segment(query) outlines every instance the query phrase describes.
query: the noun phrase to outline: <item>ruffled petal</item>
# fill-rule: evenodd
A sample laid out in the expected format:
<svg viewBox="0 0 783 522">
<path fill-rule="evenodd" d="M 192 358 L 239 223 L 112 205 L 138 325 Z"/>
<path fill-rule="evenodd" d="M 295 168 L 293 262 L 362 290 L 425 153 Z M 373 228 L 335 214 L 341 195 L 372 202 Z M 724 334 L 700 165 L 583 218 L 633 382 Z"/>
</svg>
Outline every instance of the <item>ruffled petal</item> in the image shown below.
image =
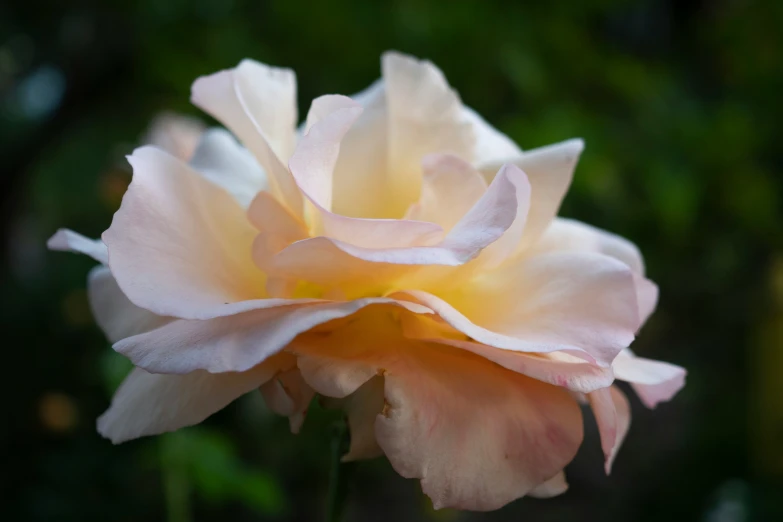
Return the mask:
<svg viewBox="0 0 783 522">
<path fill-rule="evenodd" d="M 537 353 L 564 351 L 608 367 L 620 351 L 631 343 L 639 324 L 633 275 L 626 265 L 610 257 L 586 252 L 555 252 L 527 258 L 517 259 L 492 272 L 466 282 L 440 296 L 417 290 L 407 290 L 390 296 L 401 299 L 405 296 L 433 310 L 447 323 L 480 343 L 500 348 Z"/>
<path fill-rule="evenodd" d="M 368 306 L 390 306 L 407 309 L 419 313 L 430 313 L 427 308 L 411 303 L 399 302 L 385 298 L 366 298 L 358 300 L 343 302 L 300 303 L 255 310 L 207 320 L 177 320 L 151 331 L 123 339 L 114 345 L 114 349 L 126 356 L 137 366 L 151 372 L 184 374 L 199 370 L 206 370 L 213 373 L 246 371 L 281 351 L 298 335 L 324 323 L 349 316 Z"/>
<path fill-rule="evenodd" d="M 224 124 L 253 154 L 267 175 L 271 191 L 298 216 L 302 213 L 302 197 L 285 163 L 293 150 L 297 117 L 296 104 L 296 86 L 294 73 L 290 70 L 271 67 L 249 60 L 243 60 L 237 68 L 198 78 L 192 86 L 191 102 Z"/>
<path fill-rule="evenodd" d="M 298 433 L 303 423 L 310 404 L 315 394 L 314 390 L 305 382 L 297 368 L 291 368 L 280 372 L 260 387 L 261 392 L 268 407 L 277 414 L 288 417 L 292 433 Z"/>
<path fill-rule="evenodd" d="M 240 396 L 256 388 L 268 380 L 278 371 L 295 363 L 289 355 L 275 358 L 245 372 L 213 374 L 203 371 L 198 371 L 182 375 L 151 374 L 141 369 L 134 369 L 125 380 L 115 394 L 110 407 L 98 420 L 98 430 L 101 435 L 109 439 L 115 444 L 140 437 L 168 432 L 199 423 L 226 406 Z"/>
<path fill-rule="evenodd" d="M 609 475 L 614 460 L 630 426 L 631 415 L 629 403 L 623 392 L 614 386 L 588 393 L 587 397 L 594 414 L 599 430 L 602 448 L 605 458 L 605 471 Z"/>
<path fill-rule="evenodd" d="M 524 234 L 517 245 L 521 249 L 532 245 L 550 224 L 557 214 L 563 199 L 570 185 L 577 162 L 584 147 L 582 139 L 572 139 L 564 142 L 528 151 L 518 157 L 505 159 L 502 163 L 513 163 L 526 173 L 530 182 L 532 195 L 530 209 L 525 227 Z M 500 161 L 477 165 L 479 169 L 490 179 L 501 165 Z"/>
<path fill-rule="evenodd" d="M 133 180 L 110 227 L 102 236 L 109 249 L 112 272 L 123 292 L 135 304 L 156 314 L 185 318 L 207 318 L 232 312 L 231 304 L 264 296 L 265 275 L 254 265 L 250 255 L 252 242 L 256 232 L 247 219 L 240 205 L 227 193 L 198 174 L 189 166 L 165 152 L 151 147 L 141 147 L 128 158 L 134 169 Z"/>
<path fill-rule="evenodd" d="M 385 404 L 375 422 L 377 441 L 396 470 L 405 478 L 420 478 L 423 489 L 437 508 L 446 507 L 475 510 L 496 509 L 521 496 L 555 475 L 574 457 L 582 438 L 582 422 L 579 407 L 566 391 L 507 370 L 469 352 L 437 344 L 406 340 L 395 334 L 398 326 L 387 318 L 364 316 L 327 335 L 301 337 L 292 347 L 305 380 L 318 392 L 328 396 L 346 396 L 377 375 L 383 375 Z"/>
</svg>

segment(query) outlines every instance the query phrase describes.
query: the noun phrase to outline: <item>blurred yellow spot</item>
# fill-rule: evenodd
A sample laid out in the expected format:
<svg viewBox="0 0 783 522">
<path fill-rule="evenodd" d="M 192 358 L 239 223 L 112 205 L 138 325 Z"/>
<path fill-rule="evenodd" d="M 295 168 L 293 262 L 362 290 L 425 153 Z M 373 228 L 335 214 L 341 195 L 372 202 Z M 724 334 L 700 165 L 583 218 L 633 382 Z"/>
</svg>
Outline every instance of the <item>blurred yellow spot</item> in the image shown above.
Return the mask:
<svg viewBox="0 0 783 522">
<path fill-rule="evenodd" d="M 78 420 L 78 410 L 73 400 L 68 396 L 62 393 L 56 392 L 50 392 L 45 394 L 40 398 L 38 406 L 40 420 L 42 425 L 49 430 L 54 432 L 63 433 L 71 431 L 76 425 Z"/>
<path fill-rule="evenodd" d="M 99 187 L 100 197 L 103 202 L 109 209 L 114 210 L 118 209 L 130 182 L 131 178 L 130 174 L 124 170 L 114 169 L 107 172 L 100 178 Z"/>
</svg>

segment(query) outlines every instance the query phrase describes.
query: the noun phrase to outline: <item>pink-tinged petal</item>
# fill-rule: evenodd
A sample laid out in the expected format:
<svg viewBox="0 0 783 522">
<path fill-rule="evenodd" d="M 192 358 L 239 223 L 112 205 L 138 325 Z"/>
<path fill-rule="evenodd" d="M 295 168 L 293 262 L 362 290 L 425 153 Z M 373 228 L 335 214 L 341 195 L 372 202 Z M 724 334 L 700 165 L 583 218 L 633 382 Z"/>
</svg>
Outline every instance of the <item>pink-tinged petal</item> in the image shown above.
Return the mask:
<svg viewBox="0 0 783 522">
<path fill-rule="evenodd" d="M 398 326 L 388 317 L 364 315 L 328 335 L 303 336 L 291 347 L 304 378 L 316 391 L 328 396 L 350 394 L 378 374 L 384 377 L 385 404 L 374 423 L 378 443 L 398 473 L 407 478 L 420 478 L 425 493 L 430 496 L 436 508 L 447 507 L 475 510 L 496 509 L 517 498 L 554 476 L 574 457 L 582 438 L 582 421 L 579 407 L 566 391 L 507 370 L 471 353 L 446 346 L 399 338 Z"/>
<path fill-rule="evenodd" d="M 197 106 L 214 117 L 232 131 L 253 154 L 267 175 L 271 190 L 298 216 L 302 211 L 302 199 L 295 182 L 284 163 L 292 152 L 296 120 L 295 79 L 292 71 L 270 67 L 245 59 L 236 69 L 223 71 L 199 78 L 192 84 L 191 101 Z"/>
<path fill-rule="evenodd" d="M 615 258 L 626 264 L 636 273 L 644 275 L 644 263 L 640 252 L 636 245 L 623 237 L 575 220 L 563 218 L 555 218 L 541 236 L 533 247 L 535 252 L 566 251 L 587 251 L 601 253 Z"/>
<path fill-rule="evenodd" d="M 124 338 L 149 331 L 170 322 L 172 318 L 159 316 L 136 306 L 123 294 L 116 282 L 109 268 L 104 266 L 96 266 L 90 273 L 88 277 L 88 294 L 91 309 L 96 320 L 110 342 L 114 343 Z"/>
<path fill-rule="evenodd" d="M 410 266 L 435 265 L 456 266 L 466 263 L 502 236 L 518 217 L 520 209 L 526 206 L 529 193 L 526 189 L 525 174 L 515 167 L 509 166 L 502 170 L 479 200 L 449 232 L 441 242 L 435 245 L 404 248 L 394 248 L 391 237 L 384 248 L 366 248 L 332 238 L 316 237 L 297 242 L 282 250 L 274 259 L 273 273 L 328 285 L 365 281 L 369 284 L 403 276 L 412 271 L 389 265 L 403 265 Z M 398 221 L 395 226 L 405 226 L 405 221 Z M 376 233 L 376 238 L 387 236 Z"/>
<path fill-rule="evenodd" d="M 644 324 L 656 307 L 658 298 L 658 288 L 654 283 L 644 277 L 645 268 L 642 256 L 635 244 L 620 236 L 574 220 L 560 218 L 556 218 L 550 225 L 532 248 L 533 252 L 578 251 L 598 252 L 615 258 L 629 266 L 634 273 L 640 319 L 640 325 Z"/>
<path fill-rule="evenodd" d="M 444 324 L 439 323 L 431 317 L 411 314 L 404 314 L 401 318 L 404 335 L 409 338 L 449 345 L 472 352 L 505 368 L 528 376 L 546 383 L 564 387 L 571 391 L 585 393 L 609 386 L 615 379 L 611 368 L 598 366 L 568 354 L 557 352 L 545 354 L 532 354 L 497 348 L 468 340 L 459 332 Z"/>
<path fill-rule="evenodd" d="M 281 351 L 299 334 L 330 321 L 349 316 L 368 306 L 390 306 L 407 309 L 417 313 L 430 313 L 427 308 L 411 303 L 403 303 L 385 298 L 367 298 L 346 302 L 303 303 L 289 300 L 289 306 L 280 306 L 256 310 L 208 320 L 177 320 L 151 331 L 123 339 L 114 345 L 114 349 L 127 357 L 137 366 L 151 372 L 184 374 L 197 370 L 206 370 L 213 373 L 246 371 Z"/>
<path fill-rule="evenodd" d="M 561 471 L 550 479 L 532 489 L 527 495 L 531 497 L 545 499 L 554 497 L 565 493 L 568 489 L 568 484 L 565 477 L 565 473 Z"/>
<path fill-rule="evenodd" d="M 420 161 L 427 153 L 440 152 L 452 153 L 469 160 L 475 143 L 472 124 L 462 121 L 462 105 L 458 95 L 448 84 L 442 72 L 429 61 L 422 61 L 394 52 L 387 52 L 382 57 L 382 70 L 388 114 L 388 127 L 387 184 L 390 206 L 396 216 L 402 215 L 411 204 L 418 199 L 421 183 Z"/>
<path fill-rule="evenodd" d="M 110 265 L 120 287 L 133 303 L 156 314 L 185 318 L 208 318 L 227 313 L 235 313 L 231 304 L 264 296 L 264 274 L 254 265 L 250 255 L 252 242 L 256 233 L 239 204 L 227 193 L 198 174 L 189 166 L 163 151 L 150 147 L 141 147 L 128 158 L 134 170 L 134 178 L 110 227 L 102 236 L 110 252 Z"/>
<path fill-rule="evenodd" d="M 613 362 L 613 369 L 617 379 L 629 382 L 647 408 L 654 408 L 661 402 L 665 402 L 674 397 L 684 385 L 687 373 L 684 368 L 666 362 L 637 357 L 629 350 L 623 350 Z"/>
<path fill-rule="evenodd" d="M 525 171 L 530 182 L 532 194 L 531 203 L 524 234 L 521 238 L 519 248 L 524 248 L 533 244 L 549 225 L 556 216 L 562 201 L 570 185 L 575 167 L 584 146 L 582 139 L 572 139 L 564 142 L 531 150 L 515 158 L 507 158 L 502 161 L 479 165 L 477 166 L 486 176 L 491 177 L 502 163 L 512 163 Z"/>
<path fill-rule="evenodd" d="M 274 412 L 283 416 L 289 417 L 289 422 L 292 433 L 298 433 L 303 423 L 310 404 L 315 394 L 314 390 L 305 382 L 297 368 L 290 368 L 279 373 L 260 387 L 261 392 L 268 407 Z"/>
<path fill-rule="evenodd" d="M 139 437 L 168 432 L 199 423 L 226 406 L 240 396 L 260 386 L 281 369 L 292 366 L 295 362 L 287 355 L 266 362 L 245 372 L 213 374 L 203 371 L 198 371 L 182 375 L 152 374 L 137 368 L 132 371 L 116 392 L 110 407 L 98 420 L 98 432 L 116 444 Z"/>
<path fill-rule="evenodd" d="M 50 250 L 61 251 L 67 251 L 85 254 L 91 257 L 95 260 L 103 264 L 108 264 L 108 253 L 106 245 L 100 240 L 92 240 L 82 235 L 67 229 L 59 229 L 47 242 L 47 246 Z"/>
<path fill-rule="evenodd" d="M 608 475 L 611 470 L 612 464 L 627 433 L 630 426 L 630 406 L 627 398 L 616 386 L 606 388 L 589 393 L 587 396 L 595 417 L 599 430 L 602 448 L 605 458 L 605 470 Z"/>
<path fill-rule="evenodd" d="M 358 460 L 371 459 L 383 455 L 383 451 L 378 444 L 375 433 L 375 420 L 384 408 L 384 378 L 376 375 L 366 382 L 344 400 L 343 406 L 348 420 L 350 436 L 350 450 L 341 458 L 345 462 Z"/>
<path fill-rule="evenodd" d="M 467 162 L 456 156 L 445 154 L 434 154 L 423 157 L 422 164 L 424 174 L 421 195 L 417 203 L 411 206 L 406 217 L 410 219 L 435 223 L 447 231 L 457 224 L 481 197 L 487 189 L 487 185 L 480 173 Z"/>
<path fill-rule="evenodd" d="M 216 128 L 208 130 L 204 133 L 192 158 L 189 163 L 195 170 L 233 196 L 243 208 L 247 208 L 255 196 L 262 190 L 266 190 L 268 185 L 266 175 L 253 156 L 245 148 L 240 145 L 230 133 L 223 129 Z"/>
<path fill-rule="evenodd" d="M 438 297 L 419 290 L 408 290 L 391 295 L 396 298 L 407 297 L 432 309 L 447 323 L 480 343 L 505 349 L 537 353 L 564 351 L 608 367 L 617 354 L 631 343 L 639 324 L 633 275 L 626 265 L 610 257 L 588 252 L 555 252 L 527 258 L 516 259 L 491 272 L 464 283 Z"/>
</svg>

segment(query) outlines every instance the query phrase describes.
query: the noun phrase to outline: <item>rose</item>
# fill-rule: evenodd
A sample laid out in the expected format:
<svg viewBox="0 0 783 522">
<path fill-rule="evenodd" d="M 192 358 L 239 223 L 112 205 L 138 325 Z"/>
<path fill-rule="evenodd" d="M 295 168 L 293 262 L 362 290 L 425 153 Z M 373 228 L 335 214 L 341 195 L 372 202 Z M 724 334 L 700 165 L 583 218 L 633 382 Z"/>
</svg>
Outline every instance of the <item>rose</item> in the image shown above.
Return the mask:
<svg viewBox="0 0 783 522">
<path fill-rule="evenodd" d="M 296 130 L 294 73 L 250 61 L 194 82 L 193 102 L 227 126 L 247 148 L 219 129 L 206 132 L 189 164 L 161 150 L 143 146 L 129 157 L 135 177 L 101 243 L 62 230 L 50 240 L 50 247 L 85 252 L 104 264 L 90 275 L 90 296 L 97 319 L 117 349 L 137 365 L 99 421 L 99 431 L 116 442 L 196 424 L 242 394 L 259 386 L 272 409 L 289 416 L 296 432 L 315 392 L 346 410 L 351 430 L 350 460 L 384 453 L 402 476 L 418 478 L 436 506 L 491 510 L 525 494 L 552 496 L 567 488 L 562 472 L 582 441 L 582 421 L 577 399 L 586 397 L 596 414 L 608 469 L 629 425 L 628 401 L 611 385 L 615 377 L 631 381 L 648 406 L 669 398 L 683 385 L 684 369 L 635 357 L 626 349 L 657 302 L 657 287 L 645 278 L 640 252 L 629 241 L 577 222 L 555 218 L 583 144 L 578 139 L 524 153 L 464 105 L 434 65 L 390 52 L 383 56 L 383 79 L 355 97 L 324 96 L 313 101 L 302 133 Z"/>
</svg>

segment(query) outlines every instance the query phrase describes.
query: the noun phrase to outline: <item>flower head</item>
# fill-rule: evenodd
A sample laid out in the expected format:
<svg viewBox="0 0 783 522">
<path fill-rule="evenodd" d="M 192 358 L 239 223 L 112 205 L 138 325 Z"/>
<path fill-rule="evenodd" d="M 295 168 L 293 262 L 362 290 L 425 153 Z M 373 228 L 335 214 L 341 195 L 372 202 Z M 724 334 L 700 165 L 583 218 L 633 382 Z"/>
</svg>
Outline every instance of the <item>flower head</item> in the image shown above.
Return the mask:
<svg viewBox="0 0 783 522">
<path fill-rule="evenodd" d="M 191 100 L 227 127 L 205 131 L 189 162 L 150 145 L 138 149 L 129 157 L 134 178 L 112 223 L 98 242 L 61 230 L 49 241 L 52 248 L 86 252 L 102 264 L 90 274 L 89 289 L 96 317 L 117 350 L 136 364 L 98 424 L 100 433 L 117 442 L 197 423 L 243 394 L 259 387 L 271 408 L 290 417 L 293 431 L 299 429 L 313 395 L 320 394 L 346 410 L 351 430 L 350 460 L 385 455 L 402 476 L 418 478 L 437 507 L 493 510 L 523 495 L 553 496 L 568 488 L 562 473 L 583 440 L 579 398 L 586 398 L 596 415 L 608 469 L 630 424 L 628 401 L 612 383 L 615 378 L 630 381 L 648 407 L 672 397 L 684 382 L 684 369 L 634 356 L 627 348 L 657 302 L 657 287 L 645 277 L 639 249 L 623 238 L 556 215 L 584 144 L 577 139 L 525 152 L 464 105 L 434 64 L 389 52 L 382 57 L 382 79 L 354 97 L 328 95 L 314 100 L 302 128 L 298 129 L 294 72 L 244 60 L 238 67 L 196 80 Z"/>
</svg>

